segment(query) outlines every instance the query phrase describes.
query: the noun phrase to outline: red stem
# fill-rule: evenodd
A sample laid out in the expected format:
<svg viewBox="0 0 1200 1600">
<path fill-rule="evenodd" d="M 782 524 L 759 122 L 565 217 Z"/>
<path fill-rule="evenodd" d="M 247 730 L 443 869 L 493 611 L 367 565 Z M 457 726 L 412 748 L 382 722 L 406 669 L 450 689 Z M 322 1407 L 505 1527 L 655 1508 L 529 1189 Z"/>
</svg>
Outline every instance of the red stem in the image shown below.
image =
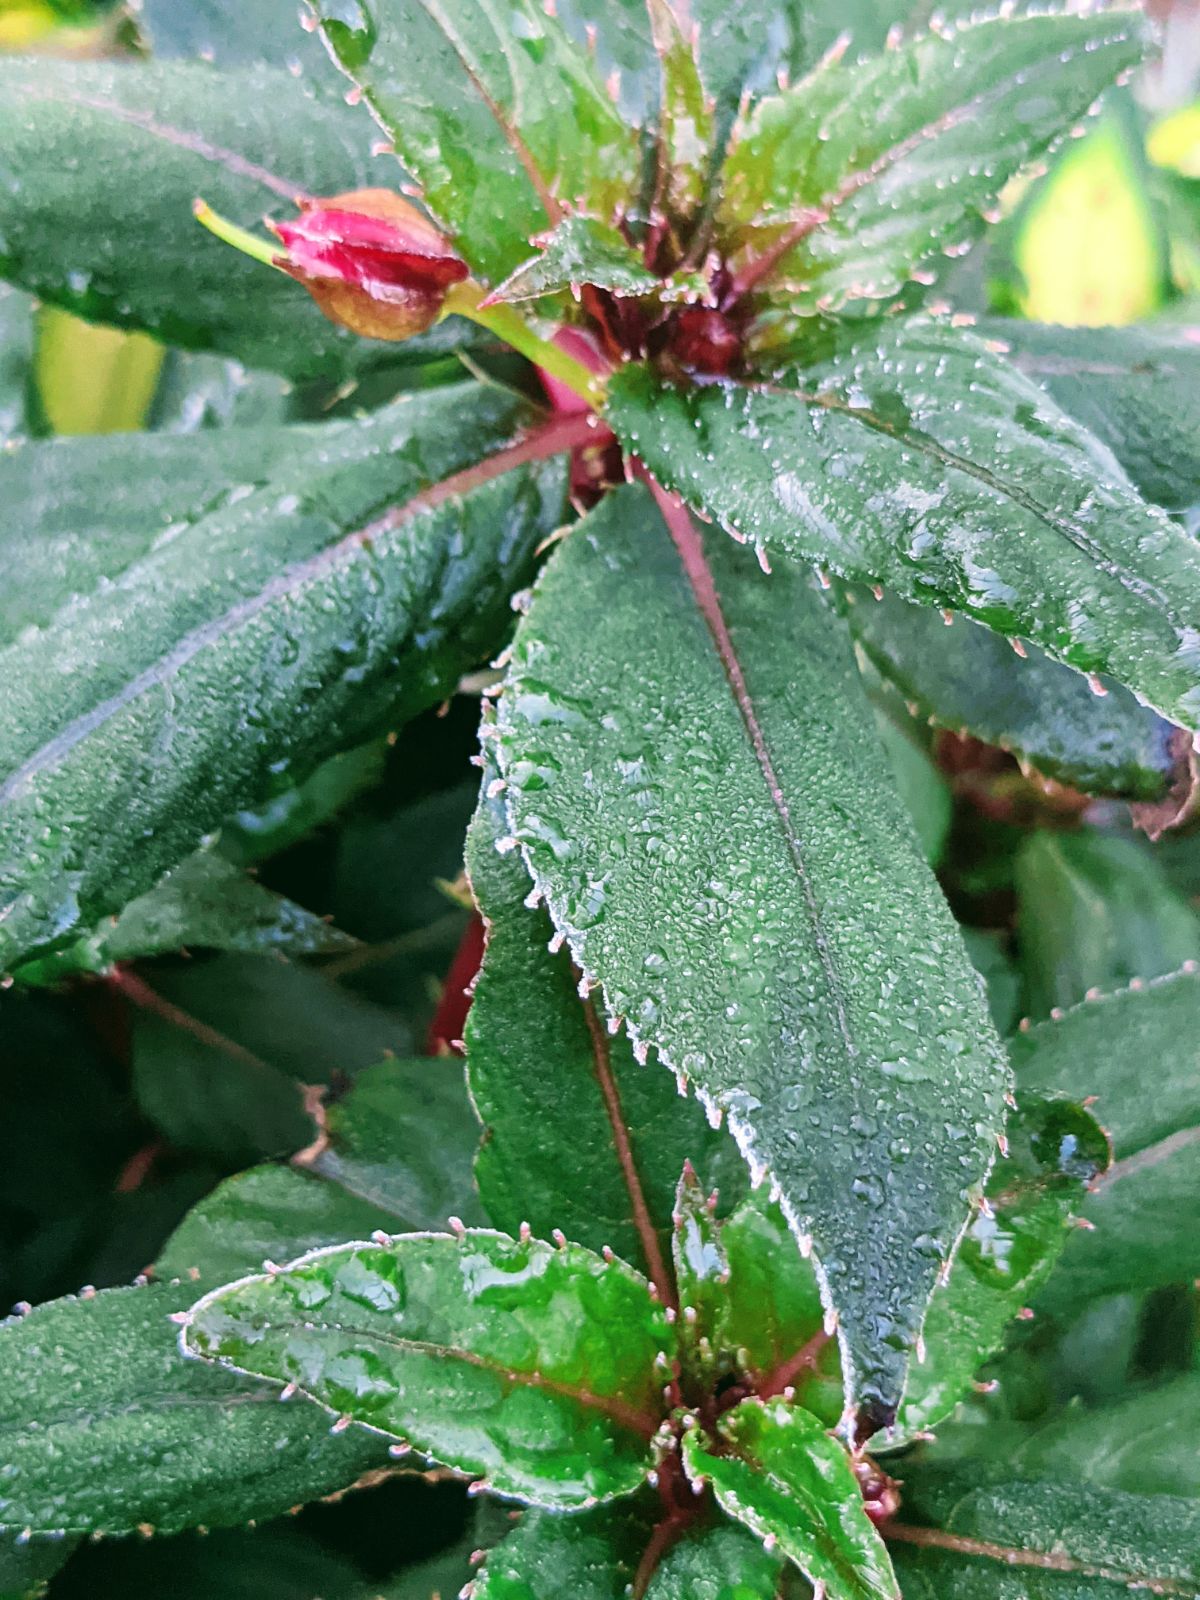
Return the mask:
<svg viewBox="0 0 1200 1600">
<path fill-rule="evenodd" d="M 259 1068 L 267 1065 L 260 1058 L 232 1039 L 207 1025 L 161 996 L 132 971 L 124 968 L 117 968 L 107 976 L 107 982 L 134 1004 L 188 1033 L 202 1043 L 252 1067 Z"/>
<path fill-rule="evenodd" d="M 759 1397 L 764 1400 L 774 1397 L 793 1385 L 798 1377 L 805 1371 L 814 1368 L 821 1352 L 828 1343 L 830 1336 L 820 1329 L 795 1353 L 777 1366 L 775 1370 L 767 1376 L 757 1390 Z"/>
</svg>

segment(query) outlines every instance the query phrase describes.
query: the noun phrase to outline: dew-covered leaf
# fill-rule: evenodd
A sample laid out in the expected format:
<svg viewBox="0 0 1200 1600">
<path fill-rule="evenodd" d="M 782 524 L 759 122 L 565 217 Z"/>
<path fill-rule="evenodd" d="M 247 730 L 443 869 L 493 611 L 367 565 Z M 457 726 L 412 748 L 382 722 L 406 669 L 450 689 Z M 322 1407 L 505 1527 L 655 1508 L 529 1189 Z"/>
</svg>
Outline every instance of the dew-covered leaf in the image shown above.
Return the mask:
<svg viewBox="0 0 1200 1600">
<path fill-rule="evenodd" d="M 745 1170 L 727 1133 L 710 1128 L 698 1101 L 681 1098 L 669 1074 L 635 1060 L 627 1037 L 610 1035 L 594 999 L 582 1000 L 568 951 L 548 952 L 555 930 L 545 910 L 525 907 L 530 880 L 518 855 L 502 855 L 494 848 L 506 831 L 500 799 L 484 795 L 468 836 L 468 872 L 487 926 L 487 949 L 467 1020 L 467 1044 L 471 1095 L 486 1128 L 475 1171 L 482 1199 L 494 1224 L 514 1234 L 525 1221 L 543 1238 L 556 1229 L 597 1251 L 607 1245 L 663 1283 L 677 1176 L 688 1159 L 732 1201 Z"/>
<path fill-rule="evenodd" d="M 659 288 L 658 276 L 647 269 L 640 253 L 627 243 L 617 228 L 581 213 L 566 218 L 550 232 L 535 240 L 539 253 L 519 267 L 491 296 L 499 301 L 518 301 L 566 291 L 581 285 L 595 285 L 619 296 L 634 296 L 649 293 Z"/>
<path fill-rule="evenodd" d="M 905 1600 L 942 1600 L 949 1594 L 969 1600 L 1112 1600 L 1145 1590 L 1190 1597 L 1200 1590 L 1200 1503 L 1177 1496 L 1127 1493 L 1040 1475 L 1023 1476 L 1001 1466 L 986 1474 L 978 1462 L 965 1466 L 914 1466 L 906 1472 L 902 1540 L 894 1528 L 888 1531 Z M 934 1524 L 933 1530 L 910 1526 L 909 1517 Z"/>
<path fill-rule="evenodd" d="M 562 462 L 537 460 L 558 442 L 545 436 L 479 462 L 511 437 L 524 416 L 520 403 L 495 390 L 457 387 L 407 399 L 361 422 L 331 429 L 288 429 L 271 470 L 212 502 L 181 495 L 172 532 L 145 552 L 143 522 L 130 562 L 113 560 L 121 584 L 97 583 L 109 562 L 93 560 L 80 590 L 0 654 L 6 689 L 0 732 L 0 968 L 52 945 L 141 895 L 228 816 L 309 775 L 322 761 L 439 700 L 496 645 L 507 625 L 509 595 L 562 512 Z M 157 446 L 201 442 L 148 440 L 149 480 L 157 479 Z M 22 448 L 18 456 L 73 448 L 63 441 Z M 130 468 L 129 445 L 121 442 L 112 466 Z M 59 593 L 74 587 L 69 567 Z"/>
<path fill-rule="evenodd" d="M 265 1260 L 284 1262 L 312 1249 L 379 1230 L 403 1231 L 441 1227 L 453 1213 L 469 1223 L 478 1220 L 471 1171 L 479 1131 L 466 1092 L 460 1062 L 425 1059 L 410 1061 L 388 1060 L 357 1074 L 348 1096 L 325 1107 L 323 1139 L 290 1166 L 260 1165 L 225 1181 L 191 1210 L 164 1245 L 156 1263 L 159 1276 L 198 1276 L 203 1284 L 216 1285 L 259 1269 Z"/>
<path fill-rule="evenodd" d="M 739 128 L 723 171 L 718 226 L 735 245 L 733 262 L 748 286 L 759 283 L 791 316 L 896 295 L 919 265 L 941 249 L 957 253 L 973 239 L 1006 182 L 1074 122 L 1120 73 L 1135 66 L 1145 51 L 1145 30 L 1135 12 L 994 19 L 923 36 L 859 62 L 833 54 L 787 93 L 759 101 Z"/>
<path fill-rule="evenodd" d="M 345 82 L 318 40 L 302 27 L 299 7 L 289 16 L 276 0 L 189 0 L 182 6 L 175 0 L 137 0 L 138 29 L 154 58 L 203 60 L 222 71 L 262 63 L 282 69 L 340 97 L 345 92 Z"/>
<path fill-rule="evenodd" d="M 1026 658 L 1020 659 L 1002 636 L 963 617 L 948 628 L 936 610 L 911 604 L 885 592 L 877 604 L 867 591 L 858 590 L 846 614 L 855 641 L 882 677 L 899 691 L 914 712 L 931 723 L 1005 749 L 1046 776 L 1089 793 L 1141 801 L 1161 801 L 1177 771 L 1179 730 L 1136 701 L 1132 694 L 1110 679 L 1099 696 L 1081 674 L 1051 659 L 1035 645 L 1023 646 Z"/>
<path fill-rule="evenodd" d="M 1014 879 L 1024 1013 L 1039 1022 L 1057 1009 L 1077 1005 L 1091 992 L 1116 990 L 1136 980 L 1163 976 L 1200 957 L 1200 920 L 1184 898 L 1172 888 L 1150 850 L 1141 841 L 1086 829 L 1072 834 L 1038 830 L 1029 835 L 1016 856 Z M 1081 1098 L 1093 1090 L 1062 1086 L 1070 1098 Z"/>
<path fill-rule="evenodd" d="M 277 1390 L 181 1358 L 172 1316 L 195 1300 L 195 1285 L 162 1284 L 51 1302 L 0 1326 L 0 1354 L 6 1379 L 0 1404 L 0 1533 L 30 1529 L 37 1536 L 65 1533 L 131 1533 L 143 1525 L 165 1533 L 196 1525 L 223 1526 L 282 1514 L 297 1502 L 346 1487 L 365 1471 L 387 1463 L 386 1442 L 363 1432 L 330 1436 L 328 1414 L 308 1405 L 280 1406 Z"/>
<path fill-rule="evenodd" d="M 672 0 L 647 0 L 653 42 L 661 67 L 661 91 L 656 131 L 658 166 L 655 201 L 672 216 L 689 219 L 704 198 L 712 158 L 715 134 L 714 105 L 701 78 L 698 59 L 699 27 L 686 33 Z"/>
<path fill-rule="evenodd" d="M 637 1500 L 573 1515 L 531 1509 L 523 1514 L 516 1528 L 488 1553 L 487 1560 L 473 1582 L 472 1600 L 559 1600 L 568 1594 L 572 1600 L 623 1600 L 628 1594 L 652 1528 L 654 1501 Z"/>
<path fill-rule="evenodd" d="M 551 13 L 533 0 L 506 0 L 498 6 L 474 0 L 356 0 L 351 21 L 343 0 L 314 0 L 326 40 L 395 146 L 396 154 L 420 184 L 424 200 L 475 271 L 485 282 L 499 282 L 529 255 L 530 240 L 563 218 L 562 202 L 605 218 L 634 194 L 638 164 L 636 140 L 620 116 L 585 49 L 573 44 Z"/>
<path fill-rule="evenodd" d="M 830 1600 L 900 1600 L 885 1546 L 866 1513 L 848 1453 L 811 1414 L 782 1400 L 749 1399 L 725 1414 L 718 1423 L 719 1454 L 698 1427 L 685 1434 L 682 1447 L 685 1467 L 693 1483 L 709 1483 L 721 1508 L 790 1559 L 819 1591 L 823 1585 Z"/>
<path fill-rule="evenodd" d="M 1081 1213 L 1095 1228 L 1073 1237 L 1040 1302 L 1068 1313 L 1086 1300 L 1119 1291 L 1190 1281 L 1200 1274 L 1200 1243 L 1192 1198 L 1200 1189 L 1200 1084 L 1197 1079 L 1195 1042 L 1200 1028 L 1200 978 L 1192 962 L 1189 970 L 1085 1001 L 1060 1016 L 1015 1035 L 1010 1048 L 1020 1090 L 1078 1097 L 1095 1096 L 1094 1113 L 1113 1141 L 1115 1161 Z"/>
<path fill-rule="evenodd" d="M 289 72 L 264 66 L 218 74 L 202 63 L 124 64 L 57 62 L 53 74 L 29 60 L 0 61 L 0 147 L 4 148 L 6 181 L 0 187 L 0 276 L 86 318 L 145 330 L 171 344 L 221 353 L 298 378 L 348 375 L 381 363 L 410 362 L 463 343 L 463 324 L 448 324 L 400 347 L 362 340 L 331 324 L 290 279 L 232 250 L 200 229 L 192 215 L 192 199 L 201 195 L 223 214 L 254 228 L 264 213 L 289 218 L 297 194 L 326 194 L 396 183 L 394 167 L 370 156 L 370 121 L 338 100 L 322 99 Z"/>
<path fill-rule="evenodd" d="M 987 1210 L 976 1213 L 960 1245 L 945 1284 L 934 1291 L 923 1328 L 924 1358 L 913 1365 L 896 1426 L 896 1443 L 940 1423 L 964 1396 L 975 1373 L 1001 1344 L 1005 1331 L 1052 1270 L 1086 1191 L 1108 1168 L 1110 1157 L 1106 1136 L 1088 1111 L 1066 1101 L 1045 1101 L 1026 1094 L 1006 1126 L 1007 1152 L 990 1174 Z"/>
<path fill-rule="evenodd" d="M 981 319 L 977 334 L 1003 347 L 1014 365 L 1051 394 L 1062 409 L 1082 423 L 1111 450 L 1141 494 L 1172 512 L 1183 512 L 1200 503 L 1200 344 L 1180 330 L 1167 327 L 1075 328 L 1042 325 L 1015 319 Z"/>
<path fill-rule="evenodd" d="M 844 578 L 881 585 L 901 598 L 965 613 L 1005 634 L 1028 638 L 1081 672 L 1110 674 L 1172 720 L 1194 728 L 1200 720 L 1200 677 L 1195 640 L 1200 632 L 1200 548 L 1160 510 L 1140 500 L 1106 446 L 1062 412 L 1050 397 L 968 331 L 923 316 L 878 322 L 832 335 L 827 358 L 759 386 L 671 389 L 638 364 L 626 367 L 610 383 L 609 415 L 615 429 L 663 483 L 765 554 L 811 561 Z"/>
<path fill-rule="evenodd" d="M 250 953 L 276 951 L 291 957 L 345 951 L 355 947 L 358 942 L 322 918 L 256 882 L 226 858 L 202 849 L 165 875 L 155 887 L 129 904 L 115 920 L 110 920 L 70 946 L 39 961 L 23 964 L 15 973 L 20 982 L 54 983 L 76 972 L 105 972 L 116 964 L 186 949 L 209 949 Z"/>
<path fill-rule="evenodd" d="M 603 985 L 605 1006 L 718 1112 L 724 1112 L 753 1169 L 770 1174 L 796 1232 L 814 1245 L 848 1356 L 850 1396 L 875 1425 L 896 1403 L 930 1289 L 966 1218 L 967 1192 L 980 1183 L 993 1156 L 1007 1071 L 956 931 L 896 794 L 883 781 L 883 754 L 842 630 L 802 572 L 788 567 L 768 582 L 731 542 L 678 524 L 679 554 L 648 492 L 635 486 L 611 495 L 560 547 L 544 570 L 518 636 L 494 738 L 510 821 L 554 921 L 584 974 Z"/>
<path fill-rule="evenodd" d="M 688 1534 L 672 1545 L 655 1570 L 646 1593 L 646 1600 L 735 1600 L 780 1600 L 784 1561 L 779 1551 L 765 1549 L 763 1543 L 746 1529 L 730 1522 L 721 1522 Z"/>
<path fill-rule="evenodd" d="M 285 1385 L 293 1383 L 331 1410 L 408 1444 L 463 1473 L 482 1478 L 499 1494 L 569 1510 L 633 1492 L 651 1466 L 650 1441 L 661 1415 L 663 1371 L 673 1346 L 672 1331 L 645 1280 L 619 1261 L 607 1262 L 590 1251 L 473 1230 L 461 1236 L 419 1234 L 313 1252 L 276 1274 L 244 1280 L 209 1294 L 195 1306 L 183 1339 L 188 1352 Z"/>
</svg>

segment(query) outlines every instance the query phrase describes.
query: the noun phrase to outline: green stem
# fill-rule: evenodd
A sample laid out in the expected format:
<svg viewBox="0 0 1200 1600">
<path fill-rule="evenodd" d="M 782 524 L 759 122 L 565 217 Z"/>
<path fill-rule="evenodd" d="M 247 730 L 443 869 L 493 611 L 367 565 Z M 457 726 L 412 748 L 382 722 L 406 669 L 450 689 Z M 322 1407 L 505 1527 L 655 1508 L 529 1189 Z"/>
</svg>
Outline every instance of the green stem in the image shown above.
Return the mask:
<svg viewBox="0 0 1200 1600">
<path fill-rule="evenodd" d="M 258 261 L 279 270 L 279 259 L 281 248 L 278 243 L 266 240 L 255 234 L 220 216 L 202 199 L 197 198 L 193 203 L 193 212 L 197 220 L 219 239 Z"/>
<path fill-rule="evenodd" d="M 485 297 L 485 290 L 474 281 L 468 280 L 451 288 L 446 298 L 443 315 L 459 314 L 487 329 L 543 370 L 564 384 L 594 408 L 601 406 L 604 396 L 604 382 L 579 361 L 551 341 L 538 336 L 519 314 L 506 304 L 494 303 L 482 308 L 480 303 Z"/>
</svg>

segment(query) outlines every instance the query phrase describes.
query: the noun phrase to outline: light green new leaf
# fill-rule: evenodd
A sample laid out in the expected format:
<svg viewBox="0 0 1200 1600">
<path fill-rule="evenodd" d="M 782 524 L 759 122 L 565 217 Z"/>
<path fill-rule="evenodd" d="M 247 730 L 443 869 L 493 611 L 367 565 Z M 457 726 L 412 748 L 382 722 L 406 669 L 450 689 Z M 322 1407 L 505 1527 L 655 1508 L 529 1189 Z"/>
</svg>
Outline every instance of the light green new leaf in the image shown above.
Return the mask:
<svg viewBox="0 0 1200 1600">
<path fill-rule="evenodd" d="M 1200 548 L 1161 511 L 1140 500 L 1107 448 L 1062 412 L 1043 391 L 966 330 L 923 317 L 879 321 L 831 335 L 828 357 L 775 383 L 744 387 L 668 388 L 642 366 L 630 364 L 610 383 L 609 418 L 627 447 L 640 454 L 659 480 L 770 558 L 778 555 L 815 563 L 844 578 L 883 586 L 902 598 L 965 613 L 1005 634 L 1032 639 L 1052 656 L 1086 673 L 1107 672 L 1175 723 L 1200 726 Z"/>
<path fill-rule="evenodd" d="M 981 1184 L 995 1150 L 1007 1070 L 953 923 L 894 790 L 843 631 L 800 571 L 788 568 L 769 581 L 728 540 L 681 527 L 682 560 L 648 492 L 633 486 L 609 496 L 563 543 L 545 568 L 518 634 L 494 737 L 510 822 L 558 930 L 640 1050 L 650 1047 L 730 1125 L 755 1173 L 768 1174 L 798 1235 L 812 1242 L 847 1354 L 849 1394 L 871 1432 L 896 1404 L 928 1294 L 966 1219 L 968 1191 Z"/>
<path fill-rule="evenodd" d="M 326 39 L 392 141 L 399 158 L 421 186 L 423 199 L 484 282 L 499 282 L 528 257 L 531 240 L 562 219 L 560 201 L 605 218 L 633 197 L 638 167 L 637 141 L 618 113 L 585 50 L 574 45 L 548 11 L 533 0 L 360 0 L 350 21 L 342 0 L 313 0 Z"/>
<path fill-rule="evenodd" d="M 442 1226 L 451 1214 L 473 1223 L 479 1210 L 472 1191 L 471 1169 L 479 1130 L 465 1091 L 460 1062 L 423 1059 L 412 1061 L 387 1060 L 358 1074 L 346 1099 L 329 1104 L 324 1113 L 325 1141 L 290 1166 L 261 1165 L 229 1179 L 193 1207 L 167 1241 L 156 1262 L 159 1276 L 196 1276 L 205 1285 L 216 1285 L 259 1269 L 265 1260 L 282 1262 L 319 1247 L 379 1230 L 404 1231 Z"/>
<path fill-rule="evenodd" d="M 535 1510 L 526 1511 L 515 1529 L 491 1550 L 471 1589 L 471 1600 L 558 1600 L 569 1595 L 572 1600 L 625 1600 L 652 1529 L 655 1501 L 638 1500 L 575 1515 Z"/>
<path fill-rule="evenodd" d="M 169 344 L 221 353 L 298 378 L 344 377 L 384 362 L 412 362 L 475 337 L 461 324 L 448 325 L 401 346 L 363 340 L 330 323 L 295 282 L 217 241 L 196 224 L 191 207 L 197 195 L 245 227 L 257 227 L 263 214 L 291 218 L 297 194 L 326 195 L 368 186 L 396 186 L 395 167 L 370 156 L 370 121 L 337 99 L 319 96 L 289 72 L 265 66 L 218 74 L 203 63 L 125 64 L 57 62 L 52 73 L 30 60 L 0 61 L 0 148 L 4 149 L 5 181 L 0 184 L 0 276 L 86 318 L 146 330 Z"/>
<path fill-rule="evenodd" d="M 709 1483 L 721 1507 L 787 1556 L 829 1600 L 900 1600 L 885 1545 L 867 1515 L 848 1453 L 811 1414 L 784 1401 L 745 1400 L 721 1418 L 717 1427 L 721 1451 L 718 1455 L 698 1427 L 685 1434 L 682 1447 L 684 1464 L 692 1483 Z"/>
<path fill-rule="evenodd" d="M 914 1464 L 905 1471 L 904 1527 L 913 1515 L 949 1533 L 948 1548 L 921 1547 L 922 1528 L 891 1546 L 906 1600 L 1046 1600 L 1116 1600 L 1145 1590 L 1192 1599 L 1200 1590 L 1200 1504 L 1182 1497 L 1122 1492 L 998 1468 L 988 1471 L 979 1463 L 940 1467 Z M 967 1550 L 954 1549 L 955 1538 L 966 1543 Z"/>
<path fill-rule="evenodd" d="M 562 512 L 563 463 L 538 460 L 556 441 L 479 461 L 511 439 L 525 415 L 520 403 L 489 389 L 455 387 L 400 401 L 365 421 L 331 429 L 292 428 L 272 470 L 212 502 L 181 495 L 172 532 L 120 564 L 121 583 L 102 584 L 94 562 L 80 593 L 0 653 L 5 689 L 0 734 L 0 969 L 58 942 L 144 893 L 228 816 L 309 775 L 322 761 L 442 698 L 503 637 L 510 593 Z M 129 470 L 130 445 L 119 444 L 111 469 Z M 147 450 L 149 484 L 157 482 L 157 449 Z M 22 449 L 53 454 L 74 440 Z"/>
<path fill-rule="evenodd" d="M 651 1466 L 650 1442 L 661 1416 L 663 1375 L 673 1347 L 673 1333 L 647 1282 L 619 1261 L 607 1262 L 590 1251 L 475 1230 L 461 1236 L 409 1233 L 385 1243 L 353 1244 L 311 1253 L 277 1274 L 244 1280 L 211 1293 L 196 1305 L 183 1337 L 185 1351 L 302 1390 L 327 1407 L 488 1483 L 497 1493 L 567 1510 L 636 1490 Z"/>
<path fill-rule="evenodd" d="M 791 316 L 836 308 L 848 301 L 888 298 L 901 291 L 913 270 L 939 249 L 959 253 L 983 227 L 983 217 L 1010 178 L 1072 125 L 1117 76 L 1137 64 L 1145 50 L 1145 27 L 1136 12 L 993 19 L 920 38 L 859 62 L 832 55 L 787 93 L 762 100 L 735 131 L 733 148 L 723 170 L 718 226 L 736 245 L 733 264 L 755 282 L 762 281 L 766 294 Z"/>
<path fill-rule="evenodd" d="M 616 228 L 583 214 L 572 215 L 536 241 L 539 253 L 522 265 L 491 296 L 499 301 L 518 301 L 570 290 L 580 285 L 595 285 L 619 296 L 634 296 L 654 292 L 659 286 L 659 277 L 647 269 L 639 252 L 628 244 Z"/>
<path fill-rule="evenodd" d="M 610 1036 L 595 1003 L 578 993 L 579 978 L 566 951 L 549 953 L 555 930 L 544 909 L 527 909 L 529 879 L 519 856 L 495 850 L 506 829 L 500 799 L 487 797 L 494 773 L 484 776 L 485 793 L 468 834 L 467 865 L 476 898 L 487 923 L 487 948 L 469 1011 L 466 1032 L 471 1095 L 486 1129 L 475 1168 L 480 1194 L 493 1223 L 514 1234 L 526 1221 L 541 1238 L 557 1230 L 599 1252 L 606 1246 L 661 1281 L 659 1266 L 667 1251 L 678 1172 L 688 1159 L 733 1199 L 745 1170 L 729 1135 L 710 1127 L 697 1101 L 681 1097 L 668 1073 L 637 1062 L 625 1036 Z"/>
<path fill-rule="evenodd" d="M 882 677 L 899 691 L 914 713 L 934 724 L 1005 749 L 1046 776 L 1091 794 L 1148 802 L 1163 800 L 1177 771 L 1179 732 L 1114 682 L 1102 683 L 1105 693 L 1098 696 L 1082 675 L 1050 659 L 1038 646 L 1027 646 L 1022 660 L 998 633 L 961 617 L 949 628 L 940 613 L 884 593 L 877 604 L 867 591 L 852 591 L 846 613 L 853 638 Z"/>
<path fill-rule="evenodd" d="M 1194 1197 L 1200 1190 L 1200 1083 L 1197 1078 L 1195 1041 L 1200 1034 L 1200 976 L 1192 963 L 1189 970 L 1095 998 L 1014 1037 L 1010 1050 L 1021 1090 L 1081 1097 L 1095 1095 L 1094 1113 L 1112 1137 L 1116 1162 L 1081 1211 L 1095 1229 L 1073 1237 L 1041 1301 L 1068 1314 L 1088 1299 L 1135 1287 L 1146 1288 L 1191 1280 L 1200 1275 L 1200 1241 Z"/>
<path fill-rule="evenodd" d="M 981 319 L 976 333 L 1004 348 L 1014 365 L 1049 392 L 1061 408 L 1079 421 L 1109 447 L 1142 495 L 1172 512 L 1183 512 L 1200 503 L 1200 345 L 1177 329 L 1148 327 L 1078 328 L 1047 326 L 1016 319 Z"/>
<path fill-rule="evenodd" d="M 165 1533 L 196 1525 L 220 1526 L 280 1515 L 297 1503 L 342 1488 L 388 1460 L 385 1442 L 364 1433 L 330 1435 L 328 1415 L 313 1406 L 279 1406 L 277 1390 L 181 1359 L 172 1316 L 195 1299 L 195 1285 L 165 1285 L 104 1291 L 89 1298 L 57 1300 L 0 1326 L 0 1355 L 6 1377 L 0 1408 L 0 1533 L 132 1533 L 143 1524 Z"/>
<path fill-rule="evenodd" d="M 1001 1344 L 1005 1331 L 1052 1270 L 1086 1190 L 1107 1168 L 1110 1157 L 1106 1136 L 1086 1110 L 1064 1101 L 1041 1101 L 1027 1094 L 1006 1127 L 1007 1155 L 993 1170 L 989 1183 L 988 1209 L 977 1212 L 964 1237 L 945 1283 L 933 1292 L 923 1331 L 923 1360 L 913 1365 L 892 1443 L 900 1443 L 940 1423 L 964 1396 L 974 1375 Z"/>
<path fill-rule="evenodd" d="M 662 82 L 657 126 L 658 164 L 655 199 L 671 216 L 689 220 L 704 198 L 715 142 L 714 105 L 701 78 L 698 59 L 699 23 L 693 21 L 694 34 L 689 39 L 671 0 L 646 0 L 653 43 L 660 62 Z"/>
</svg>

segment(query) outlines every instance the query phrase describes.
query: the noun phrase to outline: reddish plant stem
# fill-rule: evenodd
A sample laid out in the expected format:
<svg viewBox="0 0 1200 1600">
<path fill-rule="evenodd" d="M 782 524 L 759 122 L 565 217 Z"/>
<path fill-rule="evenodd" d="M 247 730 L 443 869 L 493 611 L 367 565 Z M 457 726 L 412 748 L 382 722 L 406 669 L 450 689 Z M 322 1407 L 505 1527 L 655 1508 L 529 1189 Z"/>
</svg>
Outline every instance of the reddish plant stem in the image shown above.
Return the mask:
<svg viewBox="0 0 1200 1600">
<path fill-rule="evenodd" d="M 1058 1572 L 1078 1574 L 1137 1587 L 1159 1594 L 1192 1594 L 1194 1586 L 1169 1578 L 1156 1579 L 1080 1562 L 1063 1553 L 1031 1550 L 1008 1546 L 939 1529 L 888 1522 L 880 1526 L 880 1532 L 886 1541 L 900 1542 L 926 1548 L 939 1548 L 965 1555 L 991 1559 L 1009 1566 L 1022 1566 Z"/>
<path fill-rule="evenodd" d="M 155 991 L 131 970 L 119 967 L 107 976 L 107 983 L 121 993 L 136 1006 L 185 1031 L 202 1043 L 223 1053 L 248 1066 L 259 1068 L 267 1065 L 260 1058 L 238 1043 L 167 1000 Z"/>
<path fill-rule="evenodd" d="M 797 1378 L 805 1371 L 814 1368 L 821 1352 L 828 1343 L 830 1336 L 820 1329 L 795 1353 L 777 1366 L 774 1371 L 767 1375 L 757 1389 L 758 1396 L 764 1400 L 775 1397 L 794 1384 Z"/>
<path fill-rule="evenodd" d="M 630 1200 L 634 1223 L 645 1258 L 650 1278 L 663 1305 L 674 1307 L 677 1299 L 673 1277 L 668 1269 L 646 1200 L 623 1111 L 619 1089 L 612 1070 L 609 1037 L 596 1012 L 594 1004 L 589 998 L 582 1005 L 592 1048 L 595 1074 L 611 1128 L 615 1153 Z"/>
</svg>

